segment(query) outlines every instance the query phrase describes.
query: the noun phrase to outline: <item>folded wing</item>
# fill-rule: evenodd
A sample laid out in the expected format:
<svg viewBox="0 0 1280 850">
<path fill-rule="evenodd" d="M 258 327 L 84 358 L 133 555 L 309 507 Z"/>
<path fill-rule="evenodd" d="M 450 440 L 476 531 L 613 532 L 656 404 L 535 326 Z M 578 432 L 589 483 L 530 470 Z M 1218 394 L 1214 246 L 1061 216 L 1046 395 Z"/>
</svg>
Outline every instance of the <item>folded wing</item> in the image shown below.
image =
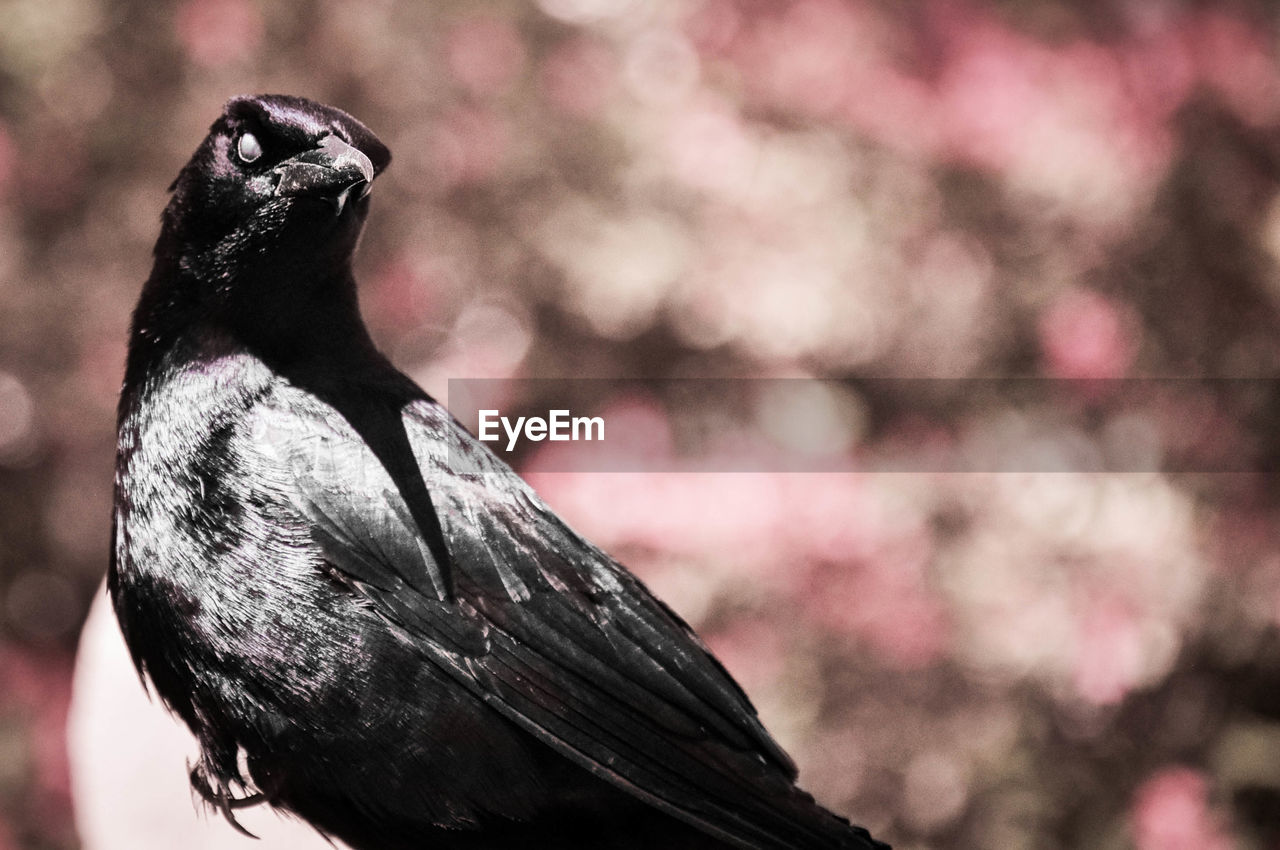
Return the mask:
<svg viewBox="0 0 1280 850">
<path fill-rule="evenodd" d="M 746 696 L 688 627 L 627 571 L 564 524 L 513 471 L 484 448 L 433 401 L 413 401 L 400 415 L 453 563 L 440 565 L 402 493 L 361 437 L 313 397 L 291 388 L 263 401 L 255 443 L 276 463 L 293 507 L 310 523 L 325 563 L 442 669 L 501 714 L 582 767 L 702 830 L 744 848 L 873 848 L 866 832 L 823 810 L 794 785 L 795 766 L 763 728 Z"/>
</svg>

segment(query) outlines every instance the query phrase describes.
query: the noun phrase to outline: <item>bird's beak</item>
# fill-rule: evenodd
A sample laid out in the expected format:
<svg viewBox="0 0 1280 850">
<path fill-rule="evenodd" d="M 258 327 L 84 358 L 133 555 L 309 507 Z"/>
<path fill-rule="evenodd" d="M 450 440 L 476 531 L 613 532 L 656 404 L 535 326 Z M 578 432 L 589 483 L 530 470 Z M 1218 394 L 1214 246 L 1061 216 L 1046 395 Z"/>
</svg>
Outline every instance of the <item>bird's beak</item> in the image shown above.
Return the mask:
<svg viewBox="0 0 1280 850">
<path fill-rule="evenodd" d="M 332 133 L 324 137 L 317 147 L 285 161 L 274 169 L 279 178 L 275 194 L 282 196 L 308 195 L 326 199 L 335 204 L 337 214 L 341 214 L 353 190 L 357 191 L 357 200 L 369 194 L 375 171 L 369 156 Z"/>
</svg>

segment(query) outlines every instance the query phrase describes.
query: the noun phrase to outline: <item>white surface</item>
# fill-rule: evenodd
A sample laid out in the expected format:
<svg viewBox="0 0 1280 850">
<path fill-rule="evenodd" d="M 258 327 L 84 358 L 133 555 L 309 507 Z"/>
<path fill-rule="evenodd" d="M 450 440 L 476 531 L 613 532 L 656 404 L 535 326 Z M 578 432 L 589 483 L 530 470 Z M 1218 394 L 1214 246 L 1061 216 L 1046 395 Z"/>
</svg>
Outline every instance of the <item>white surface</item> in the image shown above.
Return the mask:
<svg viewBox="0 0 1280 850">
<path fill-rule="evenodd" d="M 78 655 L 68 727 L 68 743 L 76 819 L 84 850 L 332 850 L 333 846 L 302 822 L 277 815 L 267 806 L 258 806 L 236 812 L 239 823 L 263 840 L 256 842 L 236 832 L 225 820 L 192 797 L 187 776 L 187 764 L 195 761 L 199 746 L 184 725 L 145 693 L 130 659 L 105 592 L 98 593 L 82 635 Z"/>
</svg>

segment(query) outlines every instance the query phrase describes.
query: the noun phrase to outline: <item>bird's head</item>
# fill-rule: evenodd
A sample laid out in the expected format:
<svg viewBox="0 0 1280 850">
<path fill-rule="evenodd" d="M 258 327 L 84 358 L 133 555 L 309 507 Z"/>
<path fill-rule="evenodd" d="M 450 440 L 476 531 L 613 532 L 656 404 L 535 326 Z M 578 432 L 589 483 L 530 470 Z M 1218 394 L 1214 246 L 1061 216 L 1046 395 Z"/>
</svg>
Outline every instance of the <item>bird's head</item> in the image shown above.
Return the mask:
<svg viewBox="0 0 1280 850">
<path fill-rule="evenodd" d="M 266 95 L 233 98 L 171 187 L 173 195 L 165 211 L 157 255 L 172 255 L 205 279 L 225 281 L 233 275 L 297 275 L 310 266 L 327 267 L 346 262 L 354 250 L 368 207 L 368 197 L 373 180 L 390 162 L 390 152 L 364 124 L 339 109 L 294 96 Z"/>
<path fill-rule="evenodd" d="M 362 336 L 350 264 L 368 209 L 371 183 L 390 162 L 390 152 L 364 124 L 339 109 L 294 96 L 264 95 L 232 98 L 171 187 L 172 197 L 164 212 L 154 268 L 135 313 L 135 339 L 140 347 L 153 348 L 194 328 L 213 327 L 261 342 L 279 339 L 282 346 L 318 346 L 334 333 Z"/>
</svg>

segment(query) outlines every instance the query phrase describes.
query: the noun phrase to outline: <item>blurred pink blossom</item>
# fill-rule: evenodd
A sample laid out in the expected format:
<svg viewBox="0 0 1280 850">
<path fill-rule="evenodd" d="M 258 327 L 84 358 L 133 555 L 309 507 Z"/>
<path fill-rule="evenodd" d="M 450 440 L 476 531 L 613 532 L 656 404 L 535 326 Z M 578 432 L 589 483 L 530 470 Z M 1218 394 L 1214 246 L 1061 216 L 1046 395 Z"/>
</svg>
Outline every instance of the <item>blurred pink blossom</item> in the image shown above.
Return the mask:
<svg viewBox="0 0 1280 850">
<path fill-rule="evenodd" d="M 113 411 L 118 397 L 126 353 L 125 341 L 114 335 L 102 335 L 91 337 L 87 335 L 79 357 L 76 378 L 84 399 L 90 401 L 104 410 Z"/>
<path fill-rule="evenodd" d="M 1103 182 L 1128 193 L 1150 182 L 1167 168 L 1172 151 L 1166 123 L 1187 92 L 1184 75 L 1166 73 L 1178 66 L 1176 53 L 1137 53 L 1160 61 L 1163 66 L 1135 76 L 1130 41 L 1108 46 L 1082 39 L 1050 47 L 1013 29 L 984 12 L 970 11 L 946 15 L 947 51 L 937 89 L 938 107 L 930 112 L 941 125 L 948 156 L 1052 188 L 1065 179 L 1061 189 L 1089 196 L 1091 183 Z M 1162 97 L 1150 97 L 1147 89 L 1163 85 Z"/>
<path fill-rule="evenodd" d="M 190 59 L 198 64 L 214 67 L 249 58 L 256 52 L 263 38 L 264 22 L 256 5 L 248 0 L 189 0 L 178 9 L 175 21 L 177 37 Z"/>
<path fill-rule="evenodd" d="M 749 174 L 759 157 L 758 147 L 749 135 L 740 116 L 723 104 L 705 103 L 673 114 L 667 130 L 666 151 L 676 176 L 691 186 L 714 190 L 727 190 L 741 182 L 743 173 Z"/>
<path fill-rule="evenodd" d="M 611 549 L 636 548 L 669 556 L 712 560 L 724 564 L 737 575 L 775 573 L 770 577 L 787 582 L 786 574 L 801 572 L 794 558 L 788 558 L 776 526 L 783 518 L 778 506 L 779 494 L 771 477 L 762 474 L 674 472 L 647 473 L 642 477 L 599 473 L 571 474 L 537 473 L 537 465 L 532 463 L 527 477 L 557 510 L 594 540 Z"/>
<path fill-rule="evenodd" d="M 544 96 L 553 107 L 566 114 L 578 117 L 586 117 L 598 113 L 605 105 L 617 87 L 617 61 L 607 47 L 586 37 L 574 37 L 566 40 L 557 45 L 544 60 L 540 74 L 540 84 Z"/>
<path fill-rule="evenodd" d="M 1239 579 L 1241 573 L 1258 564 L 1258 553 L 1272 551 L 1275 533 L 1274 518 L 1266 514 L 1237 512 L 1233 513 L 1217 513 L 1205 519 L 1205 538 L 1211 564 L 1223 577 Z"/>
<path fill-rule="evenodd" d="M 1187 34 L 1182 28 L 1167 22 L 1159 27 L 1115 48 L 1121 69 L 1120 85 L 1132 98 L 1127 113 L 1128 119 L 1155 123 L 1167 121 L 1185 102 L 1195 86 L 1197 70 L 1189 48 Z"/>
<path fill-rule="evenodd" d="M 1171 14 L 1106 43 L 1083 38 L 1050 45 L 1020 31 L 987 8 L 968 2 L 931 2 L 921 7 L 916 33 L 895 32 L 870 4 L 856 0 L 794 0 L 772 15 L 745 13 L 729 0 L 705 4 L 688 22 L 689 37 L 706 53 L 726 56 L 740 69 L 750 97 L 780 109 L 816 118 L 843 117 L 854 129 L 894 148 L 986 168 L 1053 189 L 1090 196 L 1109 188 L 1134 195 L 1164 174 L 1175 152 L 1170 123 L 1200 80 L 1218 92 L 1245 119 L 1257 124 L 1276 119 L 1280 77 L 1262 31 L 1222 12 Z M 929 51 L 930 62 L 903 63 L 912 50 Z"/>
<path fill-rule="evenodd" d="M 17 151 L 7 127 L 0 123 L 0 197 L 6 192 L 15 170 L 15 163 Z"/>
<path fill-rule="evenodd" d="M 459 107 L 441 118 L 434 130 L 432 148 L 432 162 L 439 185 L 445 188 L 482 182 L 495 174 L 505 158 L 510 140 L 507 124 L 500 115 L 490 110 L 473 107 Z"/>
<path fill-rule="evenodd" d="M 1274 49 L 1263 29 L 1252 27 L 1239 18 L 1213 9 L 1187 18 L 1184 27 L 1185 37 L 1191 47 L 1199 74 L 1208 85 L 1218 92 L 1241 119 L 1256 126 L 1274 123 L 1280 115 L 1280 77 L 1277 70 Z"/>
<path fill-rule="evenodd" d="M 876 495 L 864 486 L 862 478 L 854 474 L 804 476 L 803 492 L 795 494 L 796 498 L 787 500 L 794 514 L 784 526 L 794 545 L 814 561 L 836 563 L 849 560 L 876 557 L 887 535 L 882 507 Z"/>
<path fill-rule="evenodd" d="M 436 289 L 429 277 L 424 275 L 418 266 L 403 258 L 397 258 L 381 267 L 363 289 L 363 303 L 368 321 L 376 327 L 401 332 L 417 327 L 434 315 L 438 306 L 432 297 Z"/>
<path fill-rule="evenodd" d="M 67 696 L 68 676 L 70 669 L 70 660 L 56 655 L 51 655 L 9 644 L 0 644 L 0 682 L 5 683 L 2 692 L 6 704 L 39 713 L 64 703 Z"/>
<path fill-rule="evenodd" d="M 748 75 L 747 79 L 768 100 L 814 116 L 831 115 L 848 98 L 860 93 L 866 80 L 865 67 L 883 59 L 877 53 L 865 4 L 830 0 L 799 0 L 787 5 L 782 14 L 759 16 L 753 40 L 743 44 L 738 57 Z"/>
<path fill-rule="evenodd" d="M 1025 130 L 1036 121 L 1036 113 L 1054 107 L 1046 91 L 1052 58 L 1050 52 L 1002 24 L 970 14 L 959 15 L 946 30 L 950 48 L 940 80 L 938 109 L 934 111 L 934 120 L 944 122 L 950 129 L 948 143 L 960 158 L 1001 168 L 1009 165 L 1024 145 Z"/>
<path fill-rule="evenodd" d="M 1115 599 L 1089 599 L 1079 615 L 1077 645 L 1074 661 L 1074 681 L 1076 692 L 1085 700 L 1096 705 L 1109 705 L 1119 703 L 1137 683 L 1143 671 L 1144 651 L 1140 621 L 1127 604 Z"/>
<path fill-rule="evenodd" d="M 78 129 L 52 125 L 41 129 L 38 144 L 24 143 L 22 151 L 15 151 L 8 162 L 15 169 L 22 203 L 35 210 L 64 211 L 78 203 L 85 188 L 85 180 L 88 167 L 86 141 Z"/>
<path fill-rule="evenodd" d="M 734 0 L 705 0 L 696 6 L 688 21 L 687 32 L 691 40 L 699 50 L 708 55 L 718 55 L 730 48 L 739 34 L 743 21 L 742 16 Z"/>
<path fill-rule="evenodd" d="M 864 640 L 889 666 L 901 669 L 918 669 L 936 661 L 946 650 L 950 632 L 943 603 L 925 587 L 920 571 L 929 543 L 924 537 L 881 553 L 879 558 L 865 562 L 852 561 L 828 566 L 814 575 L 806 603 L 828 626 Z"/>
<path fill-rule="evenodd" d="M 1231 842 L 1209 810 L 1207 780 L 1201 772 L 1185 767 L 1167 767 L 1148 779 L 1136 792 L 1132 813 L 1132 826 L 1137 850 L 1229 850 Z"/>
<path fill-rule="evenodd" d="M 1067 293 L 1054 302 L 1041 318 L 1039 326 L 1041 346 L 1047 361 L 1046 370 L 1053 377 L 1072 379 L 1108 379 L 1121 377 L 1128 373 L 1136 353 L 1137 342 L 1121 307 L 1116 302 L 1092 291 L 1081 290 Z"/>
<path fill-rule="evenodd" d="M 70 778 L 66 745 L 66 722 L 70 700 L 70 659 L 65 656 L 0 645 L 0 710 L 14 711 L 28 722 L 28 743 L 33 771 L 28 811 L 42 822 L 69 825 L 71 808 Z M 0 849 L 4 846 L 4 828 L 0 823 Z"/>
<path fill-rule="evenodd" d="M 476 16 L 456 25 L 450 32 L 446 50 L 448 63 L 455 79 L 475 95 L 490 96 L 506 91 L 522 71 L 525 60 L 525 48 L 518 31 L 508 19 L 494 16 Z"/>
<path fill-rule="evenodd" d="M 775 624 L 754 622 L 745 618 L 736 618 L 725 628 L 716 630 L 704 635 L 708 646 L 734 677 L 749 693 L 760 693 L 780 678 L 786 665 L 786 654 Z"/>
</svg>

